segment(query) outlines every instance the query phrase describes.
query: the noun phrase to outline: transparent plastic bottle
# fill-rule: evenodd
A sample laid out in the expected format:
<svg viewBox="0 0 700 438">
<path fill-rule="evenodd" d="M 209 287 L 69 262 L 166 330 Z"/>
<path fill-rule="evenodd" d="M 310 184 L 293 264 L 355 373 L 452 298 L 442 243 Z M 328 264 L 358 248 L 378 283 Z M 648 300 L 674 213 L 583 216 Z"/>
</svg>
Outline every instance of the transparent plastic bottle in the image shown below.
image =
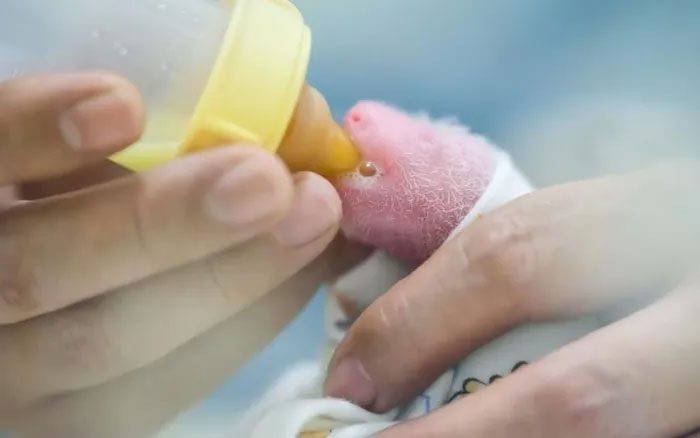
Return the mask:
<svg viewBox="0 0 700 438">
<path fill-rule="evenodd" d="M 144 170 L 188 152 L 235 142 L 253 143 L 279 153 L 293 170 L 312 170 L 329 176 L 349 170 L 359 161 L 359 154 L 333 119 L 323 96 L 304 83 L 310 48 L 310 34 L 299 12 L 286 0 L 238 0 L 226 2 L 207 0 L 142 0 L 127 2 L 120 0 L 4 0 L 0 20 L 0 81 L 29 73 L 104 70 L 125 76 L 139 88 L 147 104 L 149 117 L 145 133 L 140 143 L 115 156 L 114 160 L 133 170 Z"/>
</svg>

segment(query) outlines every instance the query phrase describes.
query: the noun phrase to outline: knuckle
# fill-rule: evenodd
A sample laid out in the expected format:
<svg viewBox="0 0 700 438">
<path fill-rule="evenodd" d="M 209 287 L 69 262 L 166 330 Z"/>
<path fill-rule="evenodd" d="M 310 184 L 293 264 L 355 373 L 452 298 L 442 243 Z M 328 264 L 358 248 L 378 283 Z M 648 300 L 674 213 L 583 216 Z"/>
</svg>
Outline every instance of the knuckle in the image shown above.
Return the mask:
<svg viewBox="0 0 700 438">
<path fill-rule="evenodd" d="M 517 212 L 513 213 L 497 213 L 490 217 L 485 217 L 470 238 L 462 242 L 461 251 L 469 263 L 478 265 L 480 271 L 490 283 L 499 285 L 512 292 L 528 290 L 535 280 L 544 250 L 533 231 Z"/>
<path fill-rule="evenodd" d="M 345 298 L 344 301 L 344 311 L 352 322 L 350 330 L 356 338 L 358 336 L 372 340 L 372 344 L 394 336 L 395 333 L 405 333 L 410 326 L 411 320 L 408 314 L 409 310 L 406 301 L 396 298 L 403 298 L 402 294 L 394 294 L 390 293 L 380 297 L 365 309 L 359 302 Z M 402 283 L 396 284 L 400 288 Z"/>
<path fill-rule="evenodd" d="M 28 252 L 25 246 L 17 238 L 0 236 L 0 325 L 12 324 L 20 321 L 30 316 L 39 306 L 33 288 L 33 283 L 31 273 L 29 269 Z"/>
<path fill-rule="evenodd" d="M 413 316 L 417 310 L 420 304 L 407 289 L 409 286 L 407 279 L 403 279 L 397 283 L 393 291 L 379 298 L 376 302 L 375 311 L 372 315 L 376 326 L 388 330 L 394 330 L 409 327 L 414 320 Z"/>
<path fill-rule="evenodd" d="M 538 376 L 541 382 L 531 395 L 531 402 L 538 407 L 538 413 L 542 424 L 548 424 L 561 431 L 575 431 L 575 436 L 603 436 L 615 422 L 615 418 L 625 414 L 617 408 L 620 404 L 621 391 L 615 389 L 614 380 L 599 369 L 578 366 L 562 371 L 557 371 L 550 375 L 544 375 Z"/>
<path fill-rule="evenodd" d="M 117 366 L 118 354 L 106 332 L 108 317 L 98 299 L 76 305 L 68 311 L 51 317 L 43 328 L 48 337 L 42 337 L 46 343 L 37 347 L 45 350 L 50 368 L 57 370 L 68 378 L 67 385 L 71 381 L 83 383 L 89 383 L 100 376 L 108 374 Z"/>
<path fill-rule="evenodd" d="M 224 303 L 227 309 L 236 309 L 240 304 L 241 294 L 239 294 L 240 288 L 236 286 L 240 283 L 249 284 L 255 284 L 255 279 L 251 282 L 250 276 L 258 274 L 251 271 L 244 272 L 233 269 L 227 269 L 227 267 L 222 265 L 223 260 L 218 257 L 208 257 L 202 262 L 191 268 L 202 271 L 202 278 L 206 280 L 202 284 L 202 288 L 206 287 L 217 299 Z M 186 267 L 185 270 L 181 271 L 184 275 L 192 275 Z M 237 278 L 236 284 L 231 284 L 231 278 Z"/>
</svg>

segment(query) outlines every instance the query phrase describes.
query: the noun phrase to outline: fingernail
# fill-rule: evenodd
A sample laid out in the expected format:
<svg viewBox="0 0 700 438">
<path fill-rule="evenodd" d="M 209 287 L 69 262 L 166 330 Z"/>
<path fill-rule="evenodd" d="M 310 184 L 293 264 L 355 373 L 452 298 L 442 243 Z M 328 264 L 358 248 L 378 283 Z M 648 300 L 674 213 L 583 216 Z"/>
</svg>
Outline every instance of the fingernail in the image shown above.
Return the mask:
<svg viewBox="0 0 700 438">
<path fill-rule="evenodd" d="M 246 225 L 269 218 L 276 212 L 281 210 L 278 195 L 277 185 L 270 177 L 265 167 L 261 165 L 259 160 L 250 159 L 241 163 L 218 179 L 205 199 L 206 207 L 211 217 L 220 222 L 235 226 Z"/>
<path fill-rule="evenodd" d="M 325 389 L 326 395 L 336 398 L 340 398 L 351 401 L 361 407 L 368 408 L 374 404 L 377 394 L 369 375 L 360 361 L 352 357 L 348 357 L 341 360 L 339 364 L 331 370 L 327 379 Z"/>
<path fill-rule="evenodd" d="M 117 92 L 109 91 L 88 98 L 77 103 L 63 112 L 59 119 L 59 127 L 66 145 L 76 151 L 115 151 L 133 142 L 138 130 L 138 122 L 135 114 L 126 98 Z"/>
<path fill-rule="evenodd" d="M 315 240 L 336 226 L 340 220 L 341 210 L 338 202 L 333 202 L 332 196 L 335 196 L 330 186 L 326 187 L 305 174 L 300 174 L 295 177 L 297 195 L 289 215 L 277 226 L 274 236 L 281 245 L 288 247 L 297 247 L 305 245 Z"/>
</svg>

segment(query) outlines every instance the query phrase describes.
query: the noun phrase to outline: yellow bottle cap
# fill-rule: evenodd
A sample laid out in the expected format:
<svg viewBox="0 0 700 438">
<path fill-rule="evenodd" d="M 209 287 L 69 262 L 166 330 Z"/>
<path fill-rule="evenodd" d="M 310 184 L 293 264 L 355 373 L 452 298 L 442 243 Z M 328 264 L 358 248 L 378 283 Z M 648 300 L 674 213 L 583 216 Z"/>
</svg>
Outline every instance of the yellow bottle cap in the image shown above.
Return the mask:
<svg viewBox="0 0 700 438">
<path fill-rule="evenodd" d="M 311 34 L 300 13 L 288 0 L 232 0 L 232 20 L 224 38 L 218 59 L 212 70 L 206 86 L 191 119 L 184 139 L 179 143 L 138 143 L 112 157 L 113 161 L 134 171 L 141 171 L 166 162 L 186 153 L 233 142 L 252 143 L 275 153 L 283 138 L 295 108 L 304 83 L 310 56 Z"/>
</svg>

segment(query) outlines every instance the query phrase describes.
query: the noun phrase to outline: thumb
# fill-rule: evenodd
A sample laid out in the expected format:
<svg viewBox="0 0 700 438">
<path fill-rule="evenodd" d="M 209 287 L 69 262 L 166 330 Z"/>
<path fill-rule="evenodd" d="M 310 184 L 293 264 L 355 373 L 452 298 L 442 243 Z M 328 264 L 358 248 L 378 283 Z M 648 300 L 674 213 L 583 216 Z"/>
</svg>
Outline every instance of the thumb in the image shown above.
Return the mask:
<svg viewBox="0 0 700 438">
<path fill-rule="evenodd" d="M 367 408 L 383 411 L 402 401 L 435 380 L 451 362 L 456 362 L 462 348 L 476 348 L 483 337 L 492 337 L 508 323 L 490 319 L 486 310 L 489 303 L 487 293 L 481 294 L 484 304 L 479 297 L 460 293 L 466 279 L 460 279 L 460 274 L 467 267 L 463 256 L 461 244 L 450 245 L 438 252 L 404 282 L 396 283 L 411 272 L 405 269 L 390 269 L 397 264 L 379 250 L 376 265 L 382 269 L 374 272 L 366 267 L 357 269 L 354 277 L 349 277 L 339 292 L 354 299 L 365 307 L 381 296 L 356 322 L 332 362 L 326 389 L 329 395 L 349 399 Z M 453 238 L 462 239 L 462 229 L 500 206 L 532 190 L 530 184 L 513 165 L 508 155 L 499 152 L 499 164 L 488 187 L 476 205 L 447 238 L 448 242 L 454 242 Z M 371 375 L 378 380 L 391 392 L 400 391 L 385 400 L 379 396 Z M 461 308 L 477 307 L 484 322 L 477 318 L 462 318 L 469 312 Z M 471 333 L 477 336 L 467 340 L 449 337 L 456 330 L 460 333 Z M 508 315 L 495 305 L 493 312 L 504 317 Z M 445 342 L 441 347 L 434 342 L 434 337 Z M 423 351 L 431 351 L 428 356 L 420 356 Z M 365 364 L 374 370 L 370 376 Z M 387 358 L 400 360 L 398 365 L 395 360 L 383 362 Z M 447 315 L 444 309 L 452 310 L 453 314 Z M 486 329 L 487 333 L 480 333 L 478 328 Z M 358 295 L 366 299 L 358 301 Z"/>
<path fill-rule="evenodd" d="M 632 292 L 643 291 L 651 285 L 676 278 L 700 255 L 696 245 L 687 245 L 700 239 L 696 224 L 700 217 L 700 207 L 695 190 L 698 181 L 697 164 L 662 167 L 654 170 L 564 185 L 526 195 L 479 219 L 436 252 L 427 262 L 373 303 L 353 325 L 333 358 L 325 388 L 328 395 L 348 399 L 368 409 L 381 412 L 407 401 L 431 383 L 445 370 L 491 339 L 525 322 L 580 315 L 625 298 Z"/>
<path fill-rule="evenodd" d="M 486 283 L 480 283 L 477 277 L 467 272 L 467 263 L 460 247 L 461 236 L 434 254 L 432 258 L 374 302 L 357 320 L 335 353 L 326 384 L 326 393 L 330 396 L 348 399 L 365 408 L 382 413 L 399 404 L 404 403 L 439 377 L 445 369 L 463 357 L 466 352 L 472 350 L 515 324 L 518 319 L 514 304 L 504 293 L 499 298 Z M 467 294 L 464 285 L 470 283 Z"/>
</svg>

